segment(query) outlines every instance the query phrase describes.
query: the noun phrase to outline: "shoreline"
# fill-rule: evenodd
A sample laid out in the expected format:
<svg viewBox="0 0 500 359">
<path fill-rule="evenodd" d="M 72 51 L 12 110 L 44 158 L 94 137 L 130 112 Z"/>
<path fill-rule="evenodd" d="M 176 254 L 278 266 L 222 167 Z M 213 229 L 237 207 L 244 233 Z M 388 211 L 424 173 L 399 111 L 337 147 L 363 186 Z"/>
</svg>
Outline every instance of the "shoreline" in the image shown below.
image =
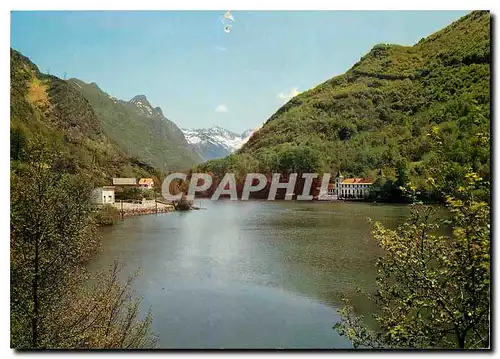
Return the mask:
<svg viewBox="0 0 500 359">
<path fill-rule="evenodd" d="M 143 215 L 148 215 L 152 214 L 165 213 L 173 212 L 176 210 L 172 208 L 158 208 L 157 210 L 155 209 L 148 209 L 128 210 L 124 210 L 122 216 L 123 218 L 128 217 Z"/>
<path fill-rule="evenodd" d="M 111 205 L 118 210 L 122 218 L 143 215 L 147 215 L 161 213 L 166 213 L 176 211 L 173 205 L 156 202 L 153 200 L 149 201 L 145 201 L 142 203 L 138 203 L 116 202 Z"/>
</svg>

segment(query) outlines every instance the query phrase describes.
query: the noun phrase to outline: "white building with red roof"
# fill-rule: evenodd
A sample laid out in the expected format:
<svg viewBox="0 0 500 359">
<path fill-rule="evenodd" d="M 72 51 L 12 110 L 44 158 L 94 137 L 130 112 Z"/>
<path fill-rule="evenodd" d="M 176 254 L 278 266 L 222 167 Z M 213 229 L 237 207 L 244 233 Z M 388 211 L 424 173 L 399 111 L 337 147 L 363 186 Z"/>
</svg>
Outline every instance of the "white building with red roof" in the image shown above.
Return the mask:
<svg viewBox="0 0 500 359">
<path fill-rule="evenodd" d="M 339 170 L 335 178 L 335 188 L 332 190 L 333 194 L 337 195 L 337 198 L 362 198 L 366 197 L 369 193 L 370 186 L 372 185 L 372 181 L 367 178 L 344 178 L 340 170 Z"/>
</svg>

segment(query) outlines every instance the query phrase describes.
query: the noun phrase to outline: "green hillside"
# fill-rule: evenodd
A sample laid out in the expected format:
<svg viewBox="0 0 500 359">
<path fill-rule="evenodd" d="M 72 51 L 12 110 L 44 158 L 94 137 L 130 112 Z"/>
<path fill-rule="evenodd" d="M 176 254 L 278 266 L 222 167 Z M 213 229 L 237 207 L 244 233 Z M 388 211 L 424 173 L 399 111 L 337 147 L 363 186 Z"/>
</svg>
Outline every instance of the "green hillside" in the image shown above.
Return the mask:
<svg viewBox="0 0 500 359">
<path fill-rule="evenodd" d="M 179 128 L 172 122 L 164 117 L 159 107 L 154 108 L 150 105 L 145 96 L 141 95 L 127 102 L 111 97 L 94 83 L 89 84 L 77 79 L 71 79 L 67 82 L 88 100 L 95 112 L 105 134 L 115 141 L 121 149 L 130 155 L 138 158 L 163 171 L 169 171 L 188 168 L 202 161 L 201 157 L 189 146 Z"/>
<path fill-rule="evenodd" d="M 263 127 L 236 153 L 224 159 L 211 161 L 201 165 L 196 169 L 217 173 L 235 171 L 239 173 L 261 171 L 285 172 L 302 171 L 334 171 L 341 169 L 346 176 L 367 176 L 374 179 L 379 168 L 389 177 L 395 177 L 398 170 L 406 171 L 410 179 L 421 188 L 426 188 L 429 169 L 439 166 L 446 160 L 451 163 L 447 173 L 448 180 L 469 165 L 488 180 L 490 176 L 490 12 L 478 11 L 469 14 L 411 47 L 386 44 L 377 45 L 348 71 L 294 97 L 269 118 Z M 441 138 L 438 142 L 430 136 L 437 130 Z"/>
<path fill-rule="evenodd" d="M 64 81 L 54 76 L 42 74 L 30 60 L 12 48 L 10 52 L 11 86 L 11 159 L 14 165 L 21 163 L 32 147 L 43 147 L 57 152 L 58 165 L 67 172 L 84 174 L 96 185 L 109 184 L 113 176 L 148 176 L 157 175 L 156 171 L 140 161 L 129 157 L 122 151 L 103 132 L 99 121 L 87 100 Z"/>
</svg>

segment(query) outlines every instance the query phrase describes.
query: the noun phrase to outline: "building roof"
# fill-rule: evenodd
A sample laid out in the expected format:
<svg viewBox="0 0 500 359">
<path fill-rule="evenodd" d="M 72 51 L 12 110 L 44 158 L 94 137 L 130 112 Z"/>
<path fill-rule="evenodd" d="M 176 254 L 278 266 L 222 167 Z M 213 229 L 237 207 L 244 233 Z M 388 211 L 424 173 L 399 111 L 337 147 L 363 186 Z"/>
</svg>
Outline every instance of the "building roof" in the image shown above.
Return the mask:
<svg viewBox="0 0 500 359">
<path fill-rule="evenodd" d="M 369 179 L 365 178 L 345 178 L 342 182 L 342 184 L 370 184 L 373 182 Z"/>
<path fill-rule="evenodd" d="M 151 178 L 141 178 L 139 181 L 139 185 L 148 184 L 154 184 L 154 180 Z"/>
<path fill-rule="evenodd" d="M 113 190 L 116 188 L 113 186 L 103 186 L 102 189 L 109 190 Z"/>
<path fill-rule="evenodd" d="M 113 185 L 136 185 L 137 183 L 137 179 L 135 178 L 113 178 Z"/>
</svg>

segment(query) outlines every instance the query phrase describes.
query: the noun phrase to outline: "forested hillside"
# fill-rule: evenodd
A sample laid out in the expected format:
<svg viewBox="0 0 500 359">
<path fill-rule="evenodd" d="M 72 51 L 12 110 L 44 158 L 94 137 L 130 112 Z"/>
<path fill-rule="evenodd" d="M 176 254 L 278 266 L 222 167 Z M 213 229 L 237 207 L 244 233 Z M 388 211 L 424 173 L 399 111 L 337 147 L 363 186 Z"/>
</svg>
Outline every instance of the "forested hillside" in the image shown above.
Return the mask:
<svg viewBox="0 0 500 359">
<path fill-rule="evenodd" d="M 67 82 L 88 100 L 95 112 L 105 134 L 115 141 L 121 149 L 131 156 L 136 157 L 158 169 L 165 171 L 181 169 L 186 169 L 202 161 L 201 157 L 189 146 L 181 130 L 171 121 L 164 117 L 162 111 L 159 107 L 153 108 L 144 95 L 140 95 L 127 102 L 110 96 L 94 83 L 89 84 L 77 79 L 71 79 Z"/>
<path fill-rule="evenodd" d="M 463 172 L 469 166 L 489 181 L 490 174 L 490 14 L 485 11 L 475 11 L 410 47 L 387 44 L 378 44 L 348 71 L 294 97 L 269 118 L 263 127 L 255 133 L 240 151 L 223 159 L 211 161 L 199 166 L 197 170 L 210 171 L 218 174 L 232 170 L 241 174 L 247 172 L 343 171 L 346 176 L 367 177 L 375 178 L 380 168 L 388 178 L 405 177 L 421 189 L 432 192 L 427 180 L 429 169 L 449 162 L 440 181 L 443 186 Z"/>
<path fill-rule="evenodd" d="M 53 76 L 41 73 L 37 67 L 26 57 L 11 48 L 11 119 L 11 159 L 14 164 L 21 164 L 32 148 L 45 148 L 51 152 L 55 151 L 58 157 L 57 164 L 64 172 L 81 174 L 97 185 L 109 184 L 113 176 L 147 176 L 158 175 L 154 169 L 141 161 L 128 156 L 122 151 L 103 133 L 100 123 L 88 101 L 65 81 Z"/>
</svg>

